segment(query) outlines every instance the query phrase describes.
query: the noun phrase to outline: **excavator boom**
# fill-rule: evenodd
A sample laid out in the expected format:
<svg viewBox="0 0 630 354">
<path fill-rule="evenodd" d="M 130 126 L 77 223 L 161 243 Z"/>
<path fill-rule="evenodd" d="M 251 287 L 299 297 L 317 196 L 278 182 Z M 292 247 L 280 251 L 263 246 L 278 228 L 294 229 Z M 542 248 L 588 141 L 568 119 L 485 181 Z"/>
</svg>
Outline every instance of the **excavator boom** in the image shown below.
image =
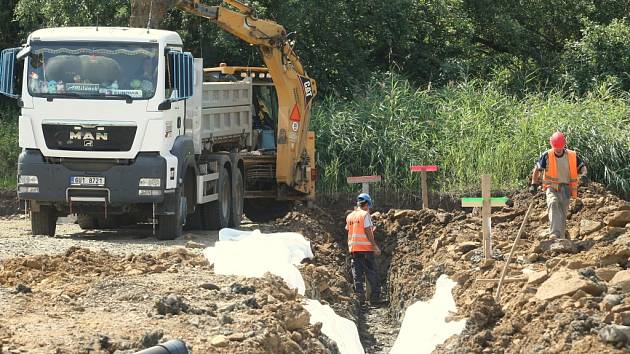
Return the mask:
<svg viewBox="0 0 630 354">
<path fill-rule="evenodd" d="M 291 200 L 290 195 L 307 195 L 314 196 L 314 140 L 314 136 L 308 132 L 311 104 L 317 92 L 316 81 L 308 77 L 297 55 L 293 49 L 293 44 L 287 37 L 285 28 L 273 21 L 254 18 L 252 8 L 235 0 L 225 0 L 221 6 L 208 6 L 196 0 L 179 0 L 177 6 L 183 10 L 214 22 L 221 28 L 246 42 L 259 48 L 265 64 L 271 75 L 278 98 L 279 107 L 277 133 L 276 177 L 278 185 L 278 198 Z M 233 6 L 235 11 L 223 5 Z"/>
</svg>

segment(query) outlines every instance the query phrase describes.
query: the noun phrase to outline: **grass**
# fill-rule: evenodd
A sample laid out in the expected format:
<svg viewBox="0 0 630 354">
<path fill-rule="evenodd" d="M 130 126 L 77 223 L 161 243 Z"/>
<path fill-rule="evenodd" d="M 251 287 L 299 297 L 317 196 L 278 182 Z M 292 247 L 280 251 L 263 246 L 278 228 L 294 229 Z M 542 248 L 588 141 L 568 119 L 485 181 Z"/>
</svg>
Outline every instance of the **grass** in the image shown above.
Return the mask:
<svg viewBox="0 0 630 354">
<path fill-rule="evenodd" d="M 375 77 L 363 89 L 363 93 L 351 101 L 328 97 L 313 111 L 312 127 L 317 133 L 317 156 L 319 172 L 318 190 L 326 192 L 347 191 L 346 176 L 378 174 L 384 177 L 383 188 L 401 191 L 418 191 L 419 176 L 408 171 L 411 164 L 437 164 L 441 168 L 432 178 L 433 188 L 443 191 L 460 192 L 479 190 L 481 174 L 488 173 L 493 175 L 493 189 L 508 190 L 525 186 L 537 157 L 548 148 L 548 137 L 557 129 L 566 133 L 569 147 L 576 150 L 586 160 L 591 178 L 601 182 L 622 193 L 630 194 L 630 134 L 626 131 L 630 121 L 630 95 L 604 86 L 598 91 L 579 98 L 567 96 L 563 92 L 535 93 L 517 97 L 507 94 L 491 83 L 467 82 L 434 90 L 414 88 L 406 79 L 394 74 L 383 74 Z"/>
</svg>

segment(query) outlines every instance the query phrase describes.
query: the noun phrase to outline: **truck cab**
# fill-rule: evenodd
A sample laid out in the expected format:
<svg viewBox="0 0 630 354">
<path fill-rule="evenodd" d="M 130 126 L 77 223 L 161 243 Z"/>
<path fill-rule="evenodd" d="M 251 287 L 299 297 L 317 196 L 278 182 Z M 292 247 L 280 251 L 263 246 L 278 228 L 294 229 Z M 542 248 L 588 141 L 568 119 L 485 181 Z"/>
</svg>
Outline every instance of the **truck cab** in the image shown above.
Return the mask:
<svg viewBox="0 0 630 354">
<path fill-rule="evenodd" d="M 2 54 L 3 69 L 1 73 L 3 93 L 16 97 L 21 110 L 19 121 L 19 145 L 22 150 L 18 162 L 18 198 L 27 202 L 31 211 L 33 233 L 54 235 L 57 216 L 73 212 L 93 219 L 96 214 L 101 219 L 115 218 L 119 215 L 177 215 L 178 221 L 162 223 L 162 236 L 167 239 L 176 236 L 186 213 L 186 205 L 173 205 L 171 196 L 178 194 L 188 169 L 194 172 L 196 168 L 190 140 L 184 138 L 185 100 L 193 95 L 193 57 L 188 53 L 182 53 L 182 40 L 176 32 L 133 28 L 76 27 L 43 29 L 32 33 L 23 48 L 5 50 Z M 21 60 L 24 68 L 19 81 L 16 77 L 17 64 Z"/>
</svg>

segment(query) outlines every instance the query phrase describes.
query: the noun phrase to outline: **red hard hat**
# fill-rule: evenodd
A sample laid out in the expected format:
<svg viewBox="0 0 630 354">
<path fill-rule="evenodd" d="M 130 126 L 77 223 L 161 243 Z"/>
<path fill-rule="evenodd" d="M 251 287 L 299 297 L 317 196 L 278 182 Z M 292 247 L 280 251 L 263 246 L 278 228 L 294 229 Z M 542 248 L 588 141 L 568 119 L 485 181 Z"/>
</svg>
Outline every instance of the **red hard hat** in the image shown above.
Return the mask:
<svg viewBox="0 0 630 354">
<path fill-rule="evenodd" d="M 550 145 L 554 148 L 563 148 L 566 146 L 566 142 L 564 134 L 558 131 L 553 134 L 550 138 Z"/>
</svg>

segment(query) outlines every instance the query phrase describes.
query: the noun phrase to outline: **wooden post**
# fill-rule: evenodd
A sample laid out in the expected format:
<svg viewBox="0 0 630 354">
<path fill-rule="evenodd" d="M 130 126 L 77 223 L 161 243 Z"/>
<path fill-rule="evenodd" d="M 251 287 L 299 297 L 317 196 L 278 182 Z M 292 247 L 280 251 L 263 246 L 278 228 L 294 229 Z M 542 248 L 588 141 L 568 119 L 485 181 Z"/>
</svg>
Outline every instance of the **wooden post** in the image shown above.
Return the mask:
<svg viewBox="0 0 630 354">
<path fill-rule="evenodd" d="M 490 260 L 492 256 L 491 223 L 491 199 L 490 201 L 491 193 L 491 176 L 486 174 L 487 175 L 482 175 L 482 196 L 483 200 L 482 213 L 482 226 L 483 236 L 484 256 L 486 260 Z"/>
<path fill-rule="evenodd" d="M 427 172 L 425 171 L 421 171 L 421 185 L 423 202 L 422 203 L 422 208 L 427 210 L 428 206 L 428 198 L 427 177 Z"/>
<path fill-rule="evenodd" d="M 381 176 L 376 175 L 374 176 L 359 176 L 347 177 L 347 183 L 349 184 L 360 183 L 362 184 L 362 193 L 368 193 L 369 195 L 369 184 L 372 183 L 380 182 L 381 180 Z"/>
<path fill-rule="evenodd" d="M 428 190 L 427 183 L 427 171 L 432 172 L 438 170 L 438 166 L 434 165 L 411 165 L 411 172 L 421 172 L 421 189 L 423 202 L 422 203 L 422 208 L 425 209 L 429 208 Z"/>
<path fill-rule="evenodd" d="M 482 207 L 482 224 L 483 242 L 484 256 L 486 260 L 490 260 L 492 256 L 491 218 L 491 207 L 505 206 L 508 198 L 504 197 L 499 197 L 491 198 L 491 175 L 482 175 L 482 198 L 462 198 L 462 207 Z"/>
</svg>

